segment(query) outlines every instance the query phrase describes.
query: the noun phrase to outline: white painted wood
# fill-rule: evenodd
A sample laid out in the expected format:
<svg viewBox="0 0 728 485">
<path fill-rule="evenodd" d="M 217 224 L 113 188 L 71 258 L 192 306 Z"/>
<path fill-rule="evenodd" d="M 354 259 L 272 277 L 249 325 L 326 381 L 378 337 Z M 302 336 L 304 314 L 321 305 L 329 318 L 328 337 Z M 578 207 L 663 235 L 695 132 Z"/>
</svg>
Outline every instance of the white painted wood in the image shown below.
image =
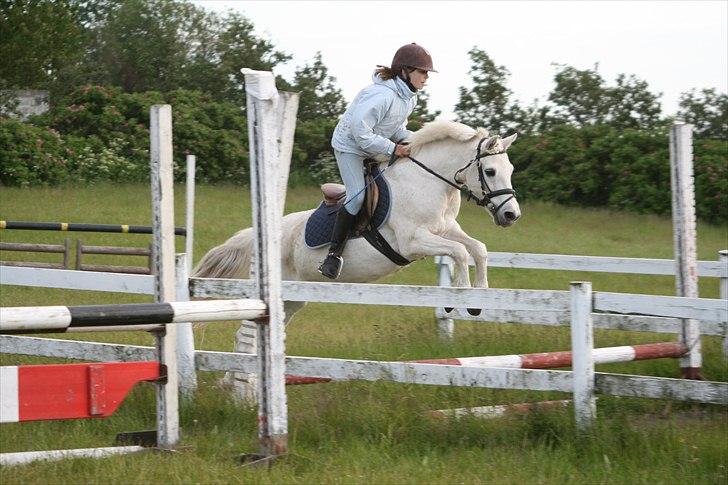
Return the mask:
<svg viewBox="0 0 728 485">
<path fill-rule="evenodd" d="M 138 294 L 154 294 L 154 277 L 150 275 L 142 275 L 69 270 L 0 266 L 0 285 L 12 285 L 36 287 L 70 289 Z"/>
<path fill-rule="evenodd" d="M 278 182 L 277 186 L 278 202 L 282 215 L 284 210 L 287 191 L 287 185 L 290 169 L 292 155 L 295 130 L 297 118 L 296 116 L 299 104 L 299 94 L 290 92 L 278 92 L 279 96 L 276 108 L 276 119 L 278 146 Z"/>
<path fill-rule="evenodd" d="M 262 300 L 244 299 L 236 300 L 219 300 L 203 301 L 169 302 L 174 310 L 174 314 L 173 323 L 190 321 L 194 322 L 207 321 L 216 321 L 264 318 L 268 312 L 268 306 Z"/>
<path fill-rule="evenodd" d="M 724 300 L 728 300 L 728 275 L 720 277 L 720 298 Z M 719 253 L 719 261 L 723 269 L 728 273 L 728 250 L 721 250 Z M 728 325 L 726 325 L 723 334 L 723 355 L 724 359 L 728 360 Z"/>
<path fill-rule="evenodd" d="M 153 242 L 154 240 L 153 264 L 155 279 L 155 299 L 159 302 L 175 301 L 175 251 L 173 173 L 172 114 L 170 105 L 152 105 L 150 112 L 150 138 Z M 176 327 L 170 324 L 163 332 L 156 333 L 156 338 L 160 362 L 166 369 L 166 379 L 156 384 L 157 390 L 157 445 L 163 449 L 173 449 L 179 441 L 178 386 L 178 374 L 176 354 Z"/>
<path fill-rule="evenodd" d="M 596 418 L 596 405 L 594 381 L 595 368 L 592 355 L 594 351 L 593 344 L 593 329 L 591 317 L 592 311 L 592 299 L 591 282 L 571 282 L 571 329 L 573 384 L 573 395 L 574 409 L 577 428 L 584 432 L 594 425 Z"/>
<path fill-rule="evenodd" d="M 728 382 L 702 381 L 656 377 L 626 375 L 602 373 L 596 373 L 595 380 L 596 391 L 601 394 L 629 397 L 636 397 L 717 404 L 728 405 Z"/>
<path fill-rule="evenodd" d="M 192 395 L 197 387 L 197 382 L 194 361 L 194 335 L 191 322 L 185 322 L 177 324 L 177 340 L 176 344 L 177 354 L 177 363 L 179 379 L 180 392 L 188 397 Z M 175 300 L 179 302 L 185 301 L 189 301 L 188 273 L 189 267 L 187 253 L 176 254 L 176 272 L 175 270 L 176 283 L 175 287 L 176 291 Z M 188 238 L 190 235 L 189 231 L 190 226 L 188 223 Z"/>
<path fill-rule="evenodd" d="M 15 330 L 21 331 L 26 330 L 44 329 L 48 330 L 53 329 L 65 330 L 71 321 L 71 315 L 66 306 L 49 306 L 47 307 L 8 307 L 0 308 L 0 332 Z"/>
<path fill-rule="evenodd" d="M 451 317 L 458 320 L 464 320 L 485 322 L 532 324 L 554 326 L 566 326 L 570 324 L 570 316 L 569 312 L 538 311 L 484 310 L 480 316 L 472 316 L 462 309 L 455 309 L 449 313 L 445 313 L 443 309 L 437 308 L 435 312 L 437 318 L 446 317 Z M 598 329 L 609 329 L 658 333 L 680 333 L 682 326 L 681 320 L 676 318 L 628 315 L 620 314 L 592 313 L 593 326 Z M 701 335 L 724 336 L 727 328 L 725 322 L 720 322 L 700 320 Z"/>
<path fill-rule="evenodd" d="M 140 446 L 121 446 L 117 447 L 93 448 L 78 449 L 41 451 L 6 453 L 0 454 L 0 465 L 5 466 L 13 466 L 26 464 L 41 460 L 46 461 L 54 461 L 72 458 L 101 458 L 103 457 L 144 451 L 150 449 Z"/>
<path fill-rule="evenodd" d="M 11 354 L 50 357 L 100 362 L 152 361 L 157 359 L 155 347 L 92 342 L 84 341 L 5 335 L 0 335 L 0 353 Z"/>
<path fill-rule="evenodd" d="M 454 337 L 455 328 L 453 319 L 448 316 L 444 309 L 440 309 L 440 313 L 436 312 L 438 337 L 442 340 L 447 341 L 451 341 Z M 453 265 L 448 263 L 438 265 L 438 287 L 452 287 Z"/>
<path fill-rule="evenodd" d="M 697 247 L 695 200 L 693 178 L 692 125 L 678 122 L 671 127 L 670 138 L 670 155 L 673 226 L 676 272 L 676 284 L 677 296 L 698 298 Z M 681 368 L 699 369 L 702 365 L 700 331 L 698 323 L 691 319 L 685 319 L 679 341 L 687 345 L 690 350 L 687 356 L 681 359 Z"/>
<path fill-rule="evenodd" d="M 530 311 L 569 311 L 569 296 L 567 291 L 539 290 L 510 290 L 487 288 L 444 288 L 433 286 L 388 285 L 376 284 L 285 281 L 283 285 L 283 298 L 287 301 L 302 301 L 332 303 L 365 304 L 396 306 L 433 307 L 453 306 L 457 308 L 479 308 Z M 197 298 L 247 298 L 253 295 L 253 280 L 218 279 L 214 278 L 190 278 L 191 296 Z"/>
<path fill-rule="evenodd" d="M 387 381 L 416 384 L 513 389 L 549 390 L 567 392 L 572 392 L 571 372 L 565 371 L 498 368 L 488 368 L 398 362 L 316 358 L 316 357 L 290 357 L 286 357 L 286 372 L 293 375 L 311 377 L 325 376 L 337 380 Z M 198 370 L 213 371 L 235 370 L 241 372 L 251 372 L 255 367 L 255 356 L 246 354 L 205 351 L 196 351 Z"/>
<path fill-rule="evenodd" d="M 194 249 L 194 225 L 196 178 L 196 155 L 187 155 L 186 160 L 186 206 L 185 215 L 186 221 L 185 226 L 186 230 L 185 245 L 185 252 L 187 256 L 187 274 L 191 274 L 194 264 L 194 259 L 193 255 Z"/>
<path fill-rule="evenodd" d="M 18 366 L 2 366 L 0 369 L 0 423 L 19 422 L 19 389 Z"/>
<path fill-rule="evenodd" d="M 527 253 L 488 252 L 488 267 L 555 270 L 562 271 L 580 271 L 654 275 L 675 275 L 675 261 L 664 259 L 612 257 L 549 254 Z M 704 277 L 728 277 L 728 269 L 722 266 L 717 261 L 698 261 L 698 275 Z M 434 260 L 437 265 L 453 261 L 447 256 L 436 256 Z M 474 262 L 471 257 L 469 264 L 474 266 Z"/>
<path fill-rule="evenodd" d="M 680 318 L 686 318 L 712 322 L 726 322 L 728 318 L 728 309 L 723 300 L 717 299 L 677 297 L 653 295 L 645 295 L 599 292 L 594 292 L 594 310 L 609 313 L 625 313 Z"/>
<path fill-rule="evenodd" d="M 278 172 L 279 152 L 277 121 L 277 103 L 279 98 L 272 72 L 244 70 L 246 88 L 250 154 L 251 192 L 253 211 L 253 224 L 256 235 L 254 269 L 257 297 L 268 304 L 268 318 L 258 320 L 258 367 L 259 438 L 261 455 L 271 456 L 287 453 L 287 401 L 285 387 L 285 341 L 284 314 L 281 283 L 281 229 L 282 209 L 279 205 L 281 199 L 277 193 L 280 177 Z M 287 137 L 294 134 L 287 125 Z"/>
</svg>

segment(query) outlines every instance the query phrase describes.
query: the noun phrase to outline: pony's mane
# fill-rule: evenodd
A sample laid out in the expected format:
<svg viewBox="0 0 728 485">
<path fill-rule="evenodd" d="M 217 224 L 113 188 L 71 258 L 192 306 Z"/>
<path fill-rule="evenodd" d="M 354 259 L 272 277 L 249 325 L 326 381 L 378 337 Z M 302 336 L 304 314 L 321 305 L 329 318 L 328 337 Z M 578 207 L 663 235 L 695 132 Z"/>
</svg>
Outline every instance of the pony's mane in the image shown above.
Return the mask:
<svg viewBox="0 0 728 485">
<path fill-rule="evenodd" d="M 474 129 L 464 124 L 446 120 L 436 120 L 425 124 L 420 130 L 413 133 L 409 139 L 410 148 L 413 150 L 425 144 L 436 141 L 448 138 L 452 138 L 459 141 L 467 141 L 477 136 L 481 138 L 488 136 L 488 131 L 484 128 Z"/>
</svg>

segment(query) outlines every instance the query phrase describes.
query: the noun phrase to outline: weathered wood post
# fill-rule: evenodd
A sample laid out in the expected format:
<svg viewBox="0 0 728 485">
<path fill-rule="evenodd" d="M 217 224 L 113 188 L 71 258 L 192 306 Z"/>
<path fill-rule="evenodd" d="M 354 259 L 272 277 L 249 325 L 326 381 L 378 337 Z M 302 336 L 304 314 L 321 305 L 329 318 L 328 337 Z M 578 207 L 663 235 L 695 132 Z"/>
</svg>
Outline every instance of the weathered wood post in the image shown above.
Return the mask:
<svg viewBox="0 0 728 485">
<path fill-rule="evenodd" d="M 191 322 L 177 324 L 177 350 L 179 385 L 181 393 L 187 396 L 191 396 L 197 388 L 195 361 L 194 336 Z M 189 301 L 189 269 L 188 261 L 189 255 L 185 253 L 176 254 L 176 269 L 175 273 L 176 277 L 176 296 L 175 301 Z"/>
<path fill-rule="evenodd" d="M 571 328 L 572 350 L 573 400 L 577 428 L 581 431 L 587 431 L 594 423 L 596 416 L 595 377 L 594 363 L 592 354 L 593 350 L 592 295 L 591 282 L 572 282 L 570 286 L 571 298 Z"/>
<path fill-rule="evenodd" d="M 728 300 L 728 276 L 720 276 L 720 298 L 724 300 Z M 728 250 L 720 250 L 719 253 L 719 261 L 724 269 L 728 269 Z M 723 339 L 723 355 L 724 359 L 728 359 L 728 324 L 725 328 L 725 333 Z"/>
<path fill-rule="evenodd" d="M 676 296 L 698 298 L 698 286 L 695 203 L 693 173 L 692 132 L 692 125 L 677 121 L 672 127 L 670 134 L 670 162 L 672 197 L 672 210 L 676 272 Z M 688 379 L 702 379 L 700 370 L 702 365 L 700 329 L 697 320 L 684 319 L 679 339 L 690 351 L 680 360 L 681 376 Z"/>
<path fill-rule="evenodd" d="M 150 112 L 150 137 L 153 237 L 155 249 L 153 263 L 155 279 L 155 301 L 160 302 L 175 301 L 175 252 L 173 176 L 172 113 L 170 105 L 153 105 Z M 177 331 L 175 325 L 167 325 L 164 331 L 156 332 L 156 346 L 165 377 L 157 386 L 157 446 L 164 449 L 173 449 L 179 441 L 178 388 L 178 377 L 176 347 Z"/>
<path fill-rule="evenodd" d="M 258 431 L 261 457 L 273 457 L 287 453 L 287 403 L 285 387 L 285 335 L 281 277 L 281 227 L 282 211 L 278 194 L 279 180 L 279 150 L 277 120 L 277 104 L 279 97 L 272 72 L 244 70 L 247 102 L 250 160 L 251 192 L 254 231 L 256 235 L 253 268 L 258 298 L 266 302 L 268 307 L 268 316 L 256 321 L 258 376 L 257 397 L 259 408 Z"/>
</svg>

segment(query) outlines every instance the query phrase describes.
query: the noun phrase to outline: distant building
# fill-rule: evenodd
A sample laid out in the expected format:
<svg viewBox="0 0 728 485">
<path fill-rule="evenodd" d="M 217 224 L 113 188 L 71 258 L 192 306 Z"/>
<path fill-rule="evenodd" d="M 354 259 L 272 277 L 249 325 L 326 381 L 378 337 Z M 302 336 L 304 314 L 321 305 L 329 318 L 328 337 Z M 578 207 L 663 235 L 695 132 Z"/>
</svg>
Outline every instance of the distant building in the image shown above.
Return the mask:
<svg viewBox="0 0 728 485">
<path fill-rule="evenodd" d="M 15 111 L 20 114 L 20 120 L 26 120 L 29 116 L 41 114 L 49 110 L 49 92 L 42 90 L 14 90 L 15 96 L 18 102 L 17 107 L 15 107 Z"/>
</svg>

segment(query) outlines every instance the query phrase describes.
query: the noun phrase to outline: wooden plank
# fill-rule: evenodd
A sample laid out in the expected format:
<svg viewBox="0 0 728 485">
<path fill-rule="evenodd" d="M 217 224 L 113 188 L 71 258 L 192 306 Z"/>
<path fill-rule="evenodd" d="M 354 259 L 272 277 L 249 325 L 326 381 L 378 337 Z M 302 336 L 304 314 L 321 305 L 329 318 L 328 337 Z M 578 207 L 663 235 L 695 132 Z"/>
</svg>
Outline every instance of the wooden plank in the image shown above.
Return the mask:
<svg viewBox="0 0 728 485">
<path fill-rule="evenodd" d="M 515 290 L 472 288 L 445 288 L 434 286 L 386 285 L 376 284 L 300 282 L 296 281 L 284 281 L 283 286 L 283 299 L 287 301 L 298 301 L 399 306 L 434 307 L 450 306 L 468 308 L 480 308 L 531 311 L 547 310 L 552 311 L 567 311 L 569 307 L 569 297 L 567 291 Z M 190 296 L 200 298 L 244 298 L 251 297 L 253 288 L 252 280 L 242 280 L 203 278 L 190 278 Z"/>
<path fill-rule="evenodd" d="M 678 318 L 686 318 L 714 322 L 728 322 L 728 310 L 725 300 L 715 299 L 677 297 L 654 295 L 643 295 L 600 292 L 594 292 L 594 310 L 600 312 L 647 315 Z"/>
<path fill-rule="evenodd" d="M 488 252 L 488 266 L 492 268 L 499 267 L 508 268 L 535 269 L 565 271 L 579 271 L 655 275 L 675 275 L 675 261 L 665 259 L 613 257 L 527 253 Z M 698 275 L 702 277 L 728 277 L 728 268 L 715 261 L 697 261 Z M 448 256 L 439 256 L 435 258 L 435 263 L 439 264 L 451 261 Z M 471 257 L 469 264 L 473 267 L 474 263 Z"/>
<path fill-rule="evenodd" d="M 419 384 L 510 389 L 524 389 L 571 392 L 571 372 L 562 371 L 497 368 L 487 368 L 380 361 L 371 361 L 340 359 L 328 359 L 312 357 L 290 357 L 286 357 L 286 373 L 303 377 L 314 377 L 325 376 L 337 380 L 388 381 L 413 384 Z M 205 371 L 217 371 L 232 370 L 240 372 L 255 372 L 255 355 L 207 351 L 196 351 L 197 369 Z"/>
<path fill-rule="evenodd" d="M 595 373 L 595 386 L 598 393 L 617 396 L 662 399 L 728 405 L 728 383 L 723 382 L 703 381 L 657 377 L 626 375 L 603 373 Z"/>
<path fill-rule="evenodd" d="M 109 246 L 84 245 L 80 245 L 82 254 L 95 254 L 118 255 L 141 256 L 149 256 L 151 252 L 149 248 L 139 247 Z"/>
<path fill-rule="evenodd" d="M 154 294 L 154 276 L 146 275 L 136 275 L 112 273 L 96 273 L 73 270 L 39 269 L 0 266 L 0 284 L 36 287 L 69 289 L 138 294 Z"/>
<path fill-rule="evenodd" d="M 569 312 L 493 310 L 486 309 L 478 316 L 469 315 L 464 309 L 454 309 L 447 314 L 442 308 L 436 308 L 436 315 L 438 319 L 445 317 L 460 320 L 505 323 L 531 324 L 553 326 L 569 326 L 570 318 Z M 642 316 L 619 314 L 593 313 L 592 317 L 594 328 L 659 333 L 669 333 L 676 334 L 680 332 L 682 323 L 680 319 L 665 317 Z M 701 335 L 724 336 L 728 327 L 725 322 L 700 321 Z"/>
<path fill-rule="evenodd" d="M 28 243 L 16 243 L 0 242 L 0 250 L 5 251 L 19 251 L 28 252 L 51 253 L 65 253 L 65 245 L 44 244 Z"/>
<path fill-rule="evenodd" d="M 85 341 L 16 336 L 0 335 L 0 345 L 1 353 L 34 356 L 39 356 L 102 362 L 127 361 L 149 361 L 157 359 L 154 347 L 92 342 Z"/>
</svg>

